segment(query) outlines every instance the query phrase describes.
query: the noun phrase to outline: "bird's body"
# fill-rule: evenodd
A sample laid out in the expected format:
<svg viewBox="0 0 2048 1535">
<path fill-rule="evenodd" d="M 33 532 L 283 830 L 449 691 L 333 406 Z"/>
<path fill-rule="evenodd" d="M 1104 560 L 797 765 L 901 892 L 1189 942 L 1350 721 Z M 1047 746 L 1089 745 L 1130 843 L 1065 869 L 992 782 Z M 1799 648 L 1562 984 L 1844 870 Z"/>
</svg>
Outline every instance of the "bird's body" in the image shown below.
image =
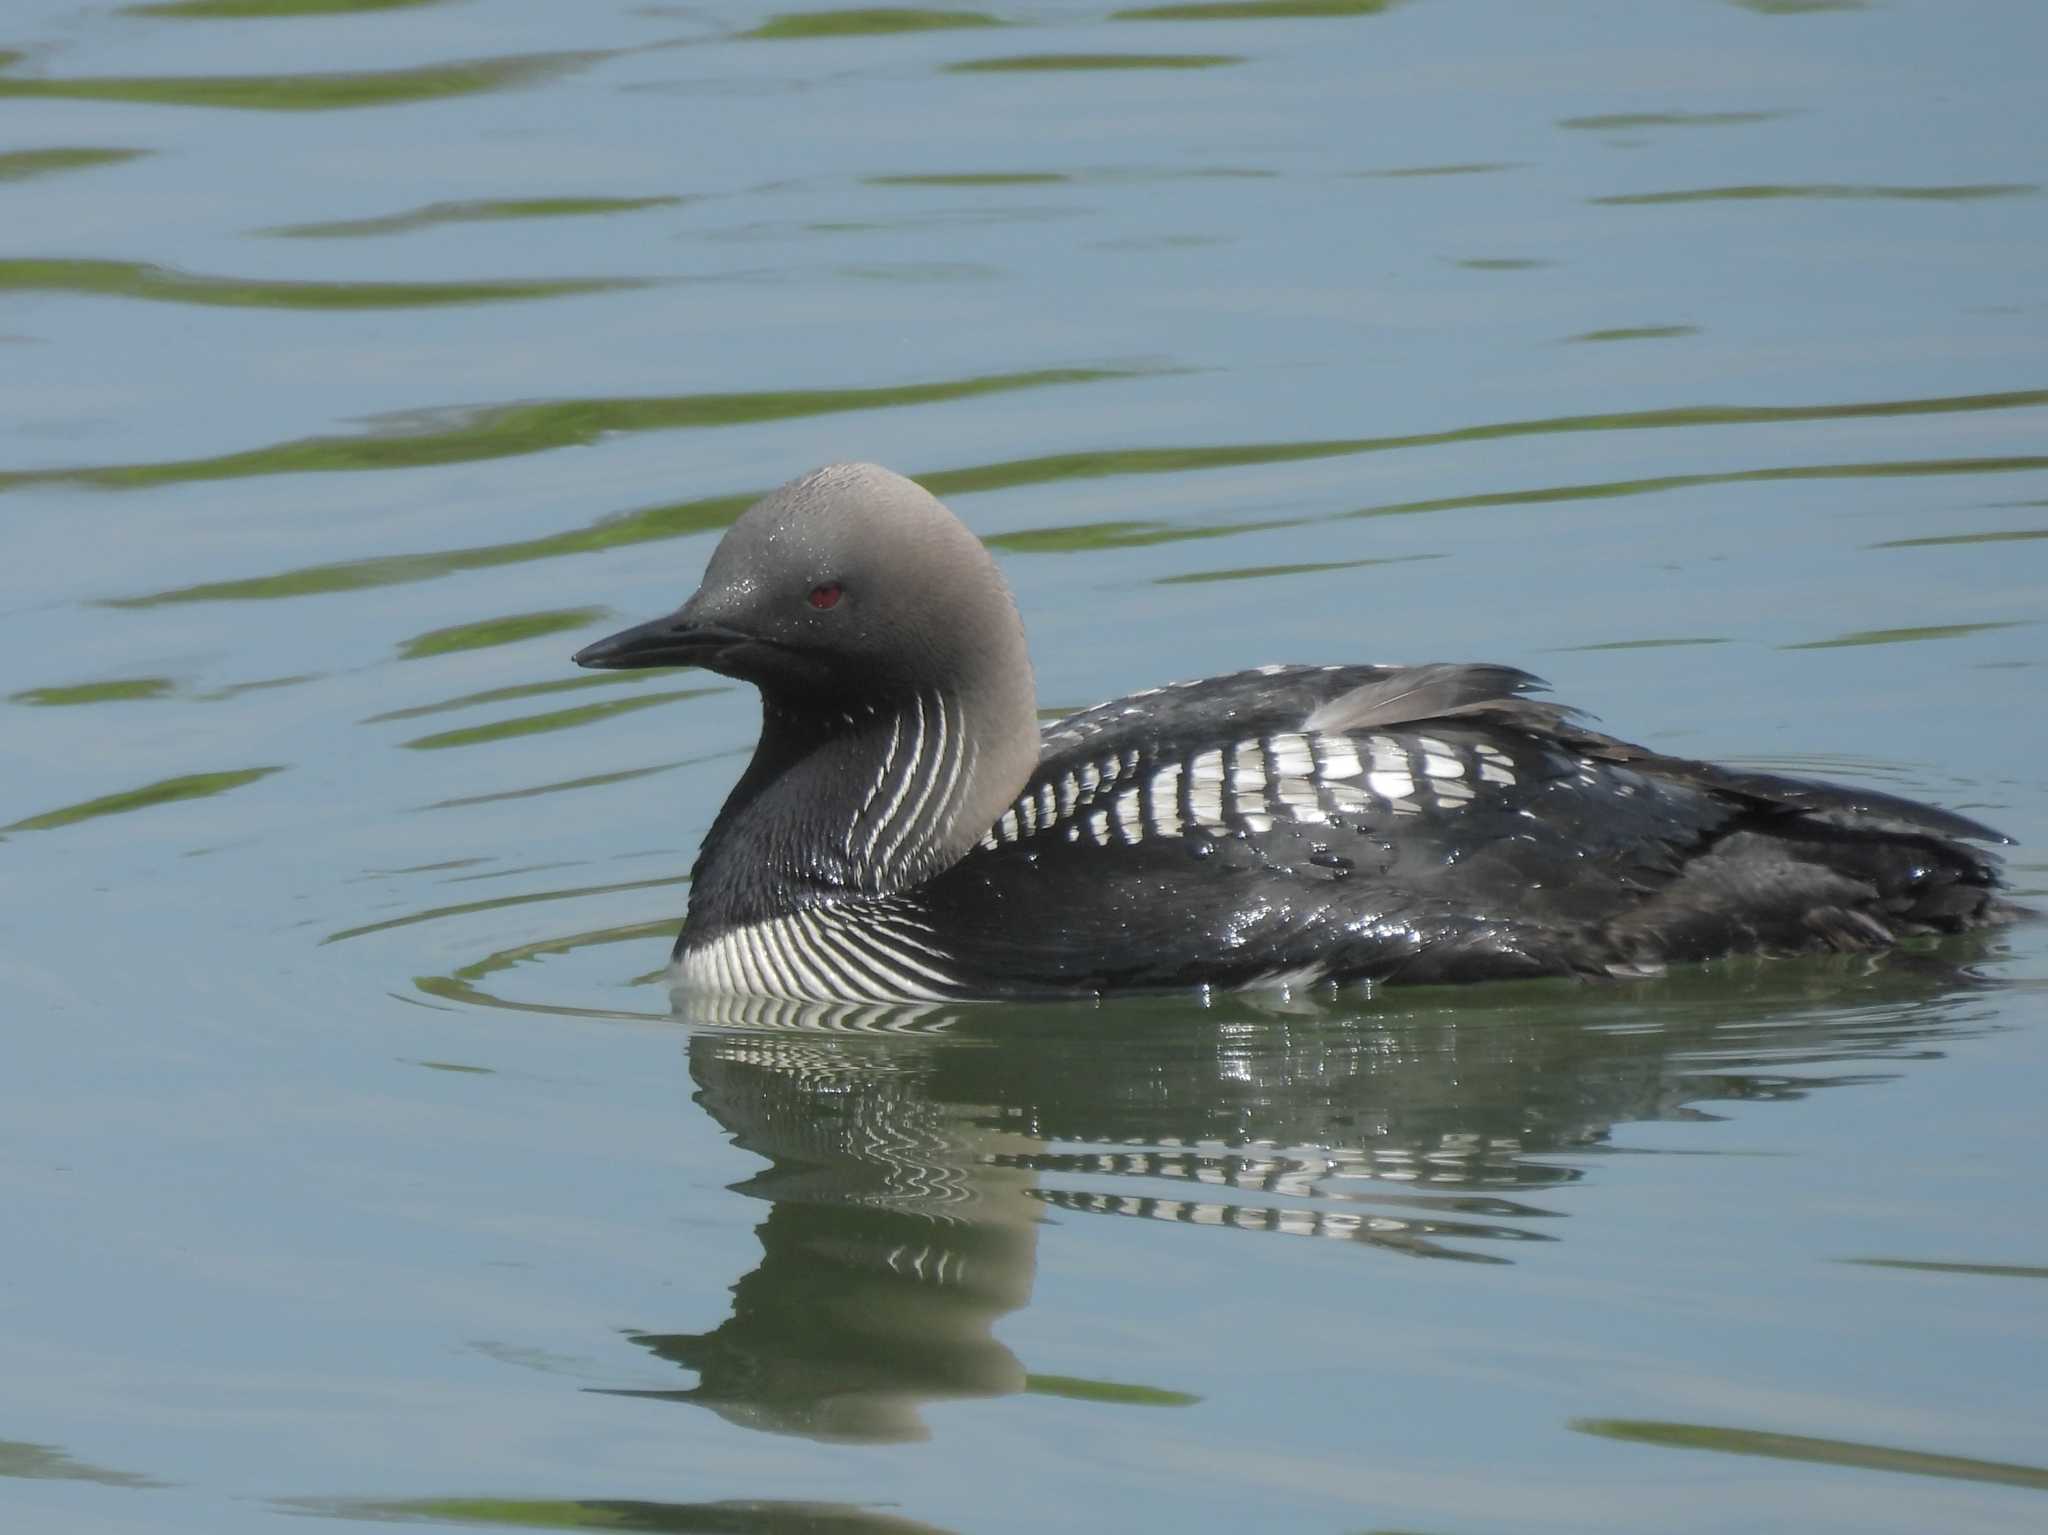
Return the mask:
<svg viewBox="0 0 2048 1535">
<path fill-rule="evenodd" d="M 754 759 L 705 841 L 675 959 L 684 984 L 727 992 L 829 999 L 1031 996 L 1210 986 L 1466 981 L 1547 975 L 1638 976 L 1728 954 L 1883 949 L 1910 935 L 1957 931 L 2003 918 L 1995 862 L 1962 839 L 2000 840 L 1977 822 L 1893 796 L 1666 757 L 1580 727 L 1567 710 L 1528 698 L 1537 681 L 1513 668 L 1479 665 L 1267 667 L 1129 695 L 1036 730 L 1020 622 L 992 561 L 948 511 L 909 482 L 869 466 L 837 466 L 797 481 L 750 509 L 722 543 L 700 594 L 680 612 L 579 652 L 586 665 L 705 663 L 762 686 L 765 729 Z"/>
</svg>

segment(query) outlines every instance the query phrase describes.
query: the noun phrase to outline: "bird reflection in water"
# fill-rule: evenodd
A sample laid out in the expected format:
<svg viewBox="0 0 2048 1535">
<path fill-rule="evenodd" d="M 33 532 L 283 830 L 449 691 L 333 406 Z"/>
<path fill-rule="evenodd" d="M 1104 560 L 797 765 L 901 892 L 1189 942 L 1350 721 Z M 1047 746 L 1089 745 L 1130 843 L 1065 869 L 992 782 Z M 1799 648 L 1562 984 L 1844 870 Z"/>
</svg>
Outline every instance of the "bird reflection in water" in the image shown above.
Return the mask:
<svg viewBox="0 0 2048 1535">
<path fill-rule="evenodd" d="M 1033 1390 L 1139 1402 L 1188 1401 L 1158 1387 L 1035 1376 L 993 1334 L 1002 1316 L 1029 1303 L 1040 1223 L 1092 1213 L 1337 1241 L 1412 1257 L 1506 1264 L 1515 1245 L 1559 1239 L 1564 1211 L 1543 1196 L 1586 1178 L 1616 1124 L 1707 1117 L 1713 1100 L 1801 1097 L 1820 1087 L 1878 1080 L 1976 1025 L 1976 982 L 1951 964 L 1748 964 L 1642 986 L 1594 989 L 1547 982 L 1379 1002 L 1278 1002 L 1253 996 L 1136 999 L 1097 1009 L 1083 1004 L 907 1007 L 679 996 L 699 1104 L 768 1167 L 734 1187 L 768 1203 L 759 1265 L 734 1285 L 731 1316 L 708 1334 L 634 1332 L 632 1341 L 697 1376 L 694 1386 L 620 1393 L 697 1404 L 747 1427 L 829 1440 L 885 1443 L 924 1437 L 923 1404 Z"/>
</svg>

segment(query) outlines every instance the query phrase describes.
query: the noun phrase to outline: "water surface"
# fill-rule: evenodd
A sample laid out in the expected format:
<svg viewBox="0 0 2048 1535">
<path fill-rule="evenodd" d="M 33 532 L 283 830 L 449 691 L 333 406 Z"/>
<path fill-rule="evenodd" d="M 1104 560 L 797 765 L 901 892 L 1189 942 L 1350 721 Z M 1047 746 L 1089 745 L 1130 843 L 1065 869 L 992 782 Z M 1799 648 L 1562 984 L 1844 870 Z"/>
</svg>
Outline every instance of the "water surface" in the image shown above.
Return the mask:
<svg viewBox="0 0 2048 1535">
<path fill-rule="evenodd" d="M 217 1533 L 347 1522 L 677 1530 L 2011 1531 L 2048 1510 L 2040 1118 L 2048 949 L 2037 923 L 1895 964 L 1730 965 L 1649 985 L 927 1010 L 675 1006 L 661 976 L 695 847 L 753 740 L 752 694 L 706 674 L 577 674 L 567 652 L 686 595 L 719 531 L 759 492 L 820 461 L 861 456 L 922 476 L 993 545 L 1025 609 L 1046 707 L 1266 661 L 1489 659 L 1530 666 L 1624 737 L 1936 799 L 2009 832 L 2012 883 L 2047 902 L 2048 307 L 2038 7 L 1676 0 L 1616 8 L 1378 0 L 987 9 L 219 0 L 104 7 L 26 0 L 0 20 L 0 1170 L 13 1240 L 0 1296 L 0 1513 L 10 1529 Z"/>
</svg>

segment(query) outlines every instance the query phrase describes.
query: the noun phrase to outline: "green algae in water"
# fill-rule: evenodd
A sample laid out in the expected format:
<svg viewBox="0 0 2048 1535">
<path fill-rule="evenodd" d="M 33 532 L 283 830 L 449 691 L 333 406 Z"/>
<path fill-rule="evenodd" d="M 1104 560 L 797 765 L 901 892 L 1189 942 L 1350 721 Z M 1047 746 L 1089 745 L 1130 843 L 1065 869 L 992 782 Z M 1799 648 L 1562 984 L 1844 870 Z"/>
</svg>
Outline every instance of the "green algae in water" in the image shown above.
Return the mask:
<svg viewBox="0 0 2048 1535">
<path fill-rule="evenodd" d="M 533 697 L 598 688 L 637 685 L 656 673 L 653 668 L 560 678 L 549 681 L 505 686 L 461 695 L 448 699 L 381 712 L 364 718 L 359 723 L 368 725 L 423 717 L 501 702 L 511 702 Z"/>
<path fill-rule="evenodd" d="M 1158 1407 L 1182 1407 L 1200 1404 L 1202 1398 L 1196 1394 L 1141 1385 L 1033 1372 L 1027 1375 L 1023 1390 L 1029 1394 L 1129 1406 Z"/>
<path fill-rule="evenodd" d="M 2037 184 L 2009 183 L 1907 186 L 1840 184 L 1746 184 L 1673 191 L 1609 195 L 1589 199 L 1599 206 L 1642 206 L 1732 201 L 1814 200 L 1889 200 L 1959 202 L 2033 195 L 2041 189 Z"/>
<path fill-rule="evenodd" d="M 390 470 L 471 462 L 590 444 L 619 433 L 709 428 L 968 399 L 1007 391 L 1134 378 L 1156 371 L 1129 367 L 1040 370 L 880 387 L 641 397 L 583 398 L 426 411 L 371 418 L 372 431 L 359 435 L 299 438 L 253 450 L 208 458 L 0 473 L 0 492 L 30 484 L 66 483 L 116 489 L 277 474 Z"/>
<path fill-rule="evenodd" d="M 1152 585 L 1196 585 L 1324 573 L 1341 570 L 1410 563 L 1440 559 L 1446 556 L 1435 554 L 1412 555 L 1335 561 L 1289 563 L 1180 573 L 1154 577 Z"/>
<path fill-rule="evenodd" d="M 1799 15 L 1863 10 L 1869 8 L 1870 0 L 1729 0 L 1733 5 L 1765 15 Z"/>
<path fill-rule="evenodd" d="M 1245 63 L 1243 56 L 1208 54 L 1042 53 L 963 61 L 944 66 L 949 72 L 970 73 L 1150 70 L 1197 70 Z"/>
<path fill-rule="evenodd" d="M 1527 162 L 1459 162 L 1442 164 L 1392 168 L 1351 173 L 1354 179 L 1383 180 L 1395 180 L 1489 174 L 1522 168 Z"/>
<path fill-rule="evenodd" d="M 85 684 L 33 688 L 11 694 L 9 701 L 36 706 L 71 706 L 107 702 L 147 700 L 161 698 L 170 694 L 174 685 L 170 679 L 159 677 L 115 679 Z"/>
<path fill-rule="evenodd" d="M 447 2 L 443 0 L 159 0 L 155 3 L 134 4 L 122 8 L 123 13 L 177 19 L 280 19 L 301 16 L 326 16 L 416 8 Z"/>
<path fill-rule="evenodd" d="M 1903 548 L 1974 544 L 2048 539 L 2048 529 L 1979 532 L 1912 537 L 1883 541 L 1869 546 L 1873 548 Z"/>
<path fill-rule="evenodd" d="M 529 892 L 441 906 L 338 931 L 321 940 L 324 945 L 452 917 L 588 897 L 597 894 L 611 894 L 677 886 L 687 882 L 687 876 L 664 876 L 647 879 L 548 891 Z"/>
<path fill-rule="evenodd" d="M 1675 339 L 1698 334 L 1698 328 L 1690 325 L 1666 325 L 1658 326 L 1623 327 L 1595 330 L 1575 335 L 1566 339 L 1574 343 L 1598 343 L 1635 340 Z"/>
<path fill-rule="evenodd" d="M 1392 450 L 1565 433 L 1877 418 L 2020 408 L 2048 404 L 2048 389 L 1991 394 L 1806 406 L 1697 406 L 1504 422 L 1392 437 L 1070 452 L 915 475 L 931 493 L 941 496 L 1095 479 L 1306 461 Z M 728 525 L 755 497 L 746 493 L 647 508 L 557 534 L 502 544 L 345 561 L 104 601 L 111 607 L 148 607 L 170 602 L 274 599 L 426 580 L 464 571 L 710 531 Z M 1347 516 L 1381 516 L 1634 495 L 1722 484 L 1792 480 L 2021 472 L 2048 468 L 2048 455 L 1789 466 L 1531 489 L 1367 507 Z M 988 540 L 995 546 L 1029 551 L 1066 548 L 1060 540 L 1073 536 L 1077 547 L 1121 546 L 1268 527 L 1250 522 L 1238 528 L 1191 532 L 1160 523 L 1119 522 L 1003 535 Z"/>
<path fill-rule="evenodd" d="M 959 188 L 966 187 L 997 187 L 1060 184 L 1070 182 L 1073 178 L 1063 173 L 1045 172 L 988 172 L 984 173 L 963 173 L 880 175 L 863 178 L 863 184 L 874 186 Z"/>
<path fill-rule="evenodd" d="M 0 97 L 121 101 L 142 104 L 257 111 L 311 111 L 342 110 L 446 99 L 534 84 L 607 56 L 599 51 L 521 55 L 476 59 L 396 70 L 264 75 L 110 76 L 21 78 L 0 76 Z M 0 70 L 18 61 L 22 55 L 0 52 Z"/>
<path fill-rule="evenodd" d="M 518 788 L 439 800 L 422 807 L 427 810 L 448 809 L 525 799 L 630 781 L 669 771 L 681 764 L 669 763 L 613 771 Z"/>
<path fill-rule="evenodd" d="M 548 713 L 523 716 L 479 726 L 437 733 L 401 743 L 408 749 L 435 750 L 470 746 L 567 729 L 676 701 L 697 697 L 722 689 L 696 688 L 611 700 Z"/>
<path fill-rule="evenodd" d="M 144 1475 L 111 1469 L 78 1460 L 52 1446 L 20 1441 L 0 1440 L 0 1477 L 34 1480 L 84 1481 L 104 1486 L 128 1488 L 158 1488 L 169 1484 Z"/>
<path fill-rule="evenodd" d="M 0 153 L 0 183 L 118 164 L 147 155 L 149 151 L 130 148 L 81 147 L 57 147 Z"/>
<path fill-rule="evenodd" d="M 1694 113 L 1680 112 L 1624 113 L 1582 116 L 1560 119 L 1556 124 L 1560 129 L 1580 131 L 1624 131 L 1663 127 L 1696 127 L 1749 125 L 1782 119 L 1791 114 L 1779 111 L 1729 111 Z"/>
<path fill-rule="evenodd" d="M 163 804 L 214 796 L 259 780 L 284 770 L 281 764 L 250 769 L 183 775 L 35 815 L 0 827 L 0 834 L 22 831 L 56 829 L 89 820 L 149 808 Z"/>
<path fill-rule="evenodd" d="M 1242 533 L 1300 526 L 1306 519 L 1275 519 L 1208 525 L 1181 525 L 1168 522 L 1117 520 L 1040 529 L 1027 529 L 991 535 L 984 541 L 989 547 L 1020 554 L 1056 554 L 1143 547 L 1193 540 L 1233 536 Z"/>
<path fill-rule="evenodd" d="M 1574 1419 L 1570 1425 L 1579 1432 L 1620 1441 L 1678 1449 L 1700 1450 L 2048 1490 L 2048 1468 L 1991 1461 L 1841 1440 L 1727 1427 L 1647 1420 L 1607 1419 Z"/>
<path fill-rule="evenodd" d="M 317 311 L 416 308 L 553 298 L 648 286 L 650 280 L 629 278 L 507 279 L 460 282 L 330 282 L 246 279 L 189 274 L 150 264 L 90 259 L 0 258 L 0 291 L 48 291 L 217 307 L 272 308 Z"/>
<path fill-rule="evenodd" d="M 1244 20 L 1342 18 L 1378 14 L 1388 10 L 1400 0 L 1197 0 L 1191 2 L 1112 11 L 1111 20 Z"/>
<path fill-rule="evenodd" d="M 1598 652 L 1709 646 L 1730 643 L 1726 637 L 1669 637 L 1604 642 L 1559 648 L 1560 653 Z"/>
<path fill-rule="evenodd" d="M 257 232 L 270 236 L 290 238 L 360 238 L 402 233 L 450 224 L 553 218 L 605 216 L 685 203 L 687 199 L 673 194 L 632 198 L 598 197 L 565 197 L 439 202 L 392 215 L 271 227 Z"/>
<path fill-rule="evenodd" d="M 285 1511 L 375 1522 L 434 1522 L 518 1528 L 647 1532 L 651 1535 L 851 1535 L 949 1535 L 938 1527 L 889 1513 L 848 1505 L 772 1500 L 725 1500 L 701 1503 L 670 1503 L 633 1500 L 464 1497 L 434 1497 L 402 1500 L 280 1500 L 277 1506 Z"/>
<path fill-rule="evenodd" d="M 606 616 L 601 608 L 578 608 L 519 614 L 432 630 L 405 641 L 400 646 L 401 659 L 415 659 L 508 644 L 585 627 Z"/>
<path fill-rule="evenodd" d="M 1969 1262 L 1883 1258 L 1852 1258 L 1840 1260 L 1851 1265 L 1925 1273 L 2005 1278 L 2048 1279 L 2048 1267 Z"/>
<path fill-rule="evenodd" d="M 857 8 L 815 12 L 778 14 L 740 37 L 766 40 L 881 35 L 928 31 L 994 27 L 1004 25 L 997 17 L 979 12 L 909 8 Z"/>
<path fill-rule="evenodd" d="M 1791 650 L 1812 650 L 1903 643 L 1964 637 L 1968 635 L 2022 626 L 2016 622 L 2006 621 L 1917 626 L 1857 631 L 1826 640 L 1787 645 L 1780 648 Z"/>
</svg>

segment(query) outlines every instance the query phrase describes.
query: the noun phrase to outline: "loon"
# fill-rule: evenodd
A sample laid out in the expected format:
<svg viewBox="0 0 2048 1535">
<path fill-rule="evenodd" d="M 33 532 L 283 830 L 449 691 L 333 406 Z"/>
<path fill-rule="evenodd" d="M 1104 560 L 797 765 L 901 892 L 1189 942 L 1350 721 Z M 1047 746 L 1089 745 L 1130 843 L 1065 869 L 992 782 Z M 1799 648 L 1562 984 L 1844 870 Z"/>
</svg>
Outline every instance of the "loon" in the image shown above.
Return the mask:
<svg viewBox="0 0 2048 1535">
<path fill-rule="evenodd" d="M 1544 685 L 1525 671 L 1493 664 L 1268 666 L 1135 693 L 1040 727 L 1022 617 L 994 559 L 951 510 L 913 481 L 871 464 L 833 464 L 790 482 L 747 508 L 714 549 L 700 589 L 678 611 L 587 645 L 572 658 L 586 668 L 699 665 L 757 686 L 763 719 L 755 754 L 703 841 L 673 962 L 682 989 L 831 1002 L 1070 996 L 1182 988 L 1463 982 L 1546 976 L 1643 977 L 1732 954 L 1883 950 L 1912 934 L 1951 933 L 2010 919 L 1995 860 L 1964 842 L 2010 840 L 1964 816 L 1878 792 L 1674 758 L 1585 729 L 1574 710 L 1527 696 Z"/>
</svg>

